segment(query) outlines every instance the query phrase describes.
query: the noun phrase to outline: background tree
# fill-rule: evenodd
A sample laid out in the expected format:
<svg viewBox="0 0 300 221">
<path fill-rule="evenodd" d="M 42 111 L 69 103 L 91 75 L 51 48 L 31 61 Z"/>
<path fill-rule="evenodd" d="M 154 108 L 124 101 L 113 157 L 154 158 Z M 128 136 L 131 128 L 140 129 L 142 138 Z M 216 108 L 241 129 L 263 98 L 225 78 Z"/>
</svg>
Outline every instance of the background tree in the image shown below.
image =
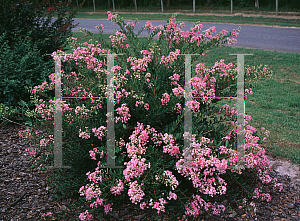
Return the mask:
<svg viewBox="0 0 300 221">
<path fill-rule="evenodd" d="M 25 103 L 30 100 L 30 94 L 27 89 L 48 80 L 49 73 L 54 72 L 54 64 L 53 60 L 49 54 L 59 49 L 63 50 L 67 43 L 67 38 L 72 35 L 72 28 L 76 26 L 73 19 L 77 11 L 76 1 L 73 5 L 71 0 L 8 0 L 0 0 L 0 12 L 1 16 L 0 25 L 0 41 L 2 52 L 0 58 L 0 76 L 1 80 L 0 87 L 0 92 L 5 95 L 0 97 L 0 102 L 8 106 L 16 107 L 22 99 Z M 78 6 L 82 7 L 84 1 Z M 52 18 L 56 15 L 56 19 Z"/>
<path fill-rule="evenodd" d="M 255 0 L 255 7 L 259 9 L 259 0 Z"/>
</svg>

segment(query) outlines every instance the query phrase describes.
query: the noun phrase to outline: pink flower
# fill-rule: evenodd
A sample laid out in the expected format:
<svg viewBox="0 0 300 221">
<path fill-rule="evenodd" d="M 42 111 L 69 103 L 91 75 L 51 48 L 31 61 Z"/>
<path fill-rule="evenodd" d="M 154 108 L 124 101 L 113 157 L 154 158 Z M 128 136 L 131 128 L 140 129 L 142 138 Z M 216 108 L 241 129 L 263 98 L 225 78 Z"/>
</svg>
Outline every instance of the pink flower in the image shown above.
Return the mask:
<svg viewBox="0 0 300 221">
<path fill-rule="evenodd" d="M 176 49 L 175 52 L 170 52 L 170 53 L 167 57 L 163 56 L 161 58 L 161 62 L 159 63 L 163 63 L 166 66 L 171 63 L 172 63 L 176 60 L 177 60 L 178 55 L 180 54 L 180 50 L 178 49 Z"/>
<path fill-rule="evenodd" d="M 98 129 L 96 128 L 92 128 L 92 133 L 93 131 L 95 137 L 96 135 L 98 139 L 102 140 L 103 136 L 104 137 L 107 130 L 106 127 L 102 126 L 101 125 Z"/>
<path fill-rule="evenodd" d="M 184 96 L 185 90 L 180 86 L 177 87 L 179 88 L 173 88 L 172 90 L 175 96 L 180 98 Z"/>
<path fill-rule="evenodd" d="M 119 178 L 119 184 L 118 182 L 117 186 L 113 187 L 110 188 L 112 189 L 110 189 L 113 195 L 114 193 L 115 197 L 116 195 L 120 195 L 123 190 L 124 192 L 124 184 Z"/>
<path fill-rule="evenodd" d="M 163 97 L 161 100 L 163 106 L 164 105 L 168 103 L 170 101 L 169 94 L 165 93 L 164 92 Z"/>
<path fill-rule="evenodd" d="M 121 107 L 120 107 L 116 109 L 117 113 L 121 116 L 120 117 L 116 117 L 116 124 L 120 119 L 123 123 L 127 123 L 127 122 L 131 117 L 130 112 L 129 114 L 129 109 L 130 108 L 126 107 L 126 104 L 122 104 Z"/>
<path fill-rule="evenodd" d="M 86 210 L 85 212 L 81 213 L 80 212 L 79 219 L 83 221 L 84 220 L 92 220 L 93 218 L 92 214 L 88 214 L 90 213 Z"/>
<path fill-rule="evenodd" d="M 130 185 L 128 192 L 128 196 L 129 196 L 131 201 L 136 204 L 142 200 L 144 195 L 145 195 L 142 189 L 141 190 L 141 186 L 136 182 L 138 181 L 133 181 L 135 182 L 131 182 Z"/>
<path fill-rule="evenodd" d="M 83 139 L 89 139 L 90 137 L 90 135 L 86 132 L 81 132 L 81 129 L 79 129 L 79 137 L 81 137 Z"/>
<path fill-rule="evenodd" d="M 113 204 L 106 204 L 108 205 L 104 205 L 105 214 L 106 214 L 110 211 L 112 211 L 111 205 Z"/>
</svg>

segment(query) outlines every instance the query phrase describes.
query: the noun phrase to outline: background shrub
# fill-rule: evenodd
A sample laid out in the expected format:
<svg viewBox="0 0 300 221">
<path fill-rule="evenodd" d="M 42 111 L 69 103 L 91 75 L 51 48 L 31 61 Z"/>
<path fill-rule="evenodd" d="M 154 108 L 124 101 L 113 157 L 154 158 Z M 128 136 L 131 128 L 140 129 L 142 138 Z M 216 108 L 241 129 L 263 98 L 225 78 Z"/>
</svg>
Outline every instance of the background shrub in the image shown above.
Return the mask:
<svg viewBox="0 0 300 221">
<path fill-rule="evenodd" d="M 42 59 L 46 56 L 41 56 L 39 51 L 36 45 L 34 45 L 28 36 L 24 40 L 16 34 L 11 35 L 10 38 L 14 41 L 10 45 L 8 40 L 5 40 L 7 34 L 3 34 L 0 38 L 0 47 L 2 52 L 4 52 L 0 54 L 0 78 L 2 79 L 0 83 L 0 89 L 4 96 L 0 96 L 0 102 L 8 106 L 17 106 L 20 100 L 28 102 L 30 98 L 28 90 L 24 87 L 32 86 L 43 82 L 47 77 L 53 70 L 55 64 L 51 61 L 46 62 Z"/>
<path fill-rule="evenodd" d="M 71 36 L 71 29 L 77 25 L 73 25 L 73 18 L 77 11 L 72 5 L 72 1 L 62 0 L 57 0 L 53 1 L 47 0 L 14 0 L 8 1 L 4 0 L 0 0 L 1 7 L 0 8 L 1 19 L 0 24 L 0 34 L 1 32 L 0 43 L 2 52 L 0 56 L 0 76 L 2 80 L 0 84 L 0 91 L 4 96 L 0 96 L 0 103 L 4 103 L 7 106 L 18 108 L 17 106 L 21 100 L 25 101 L 28 107 L 32 107 L 28 102 L 30 99 L 30 94 L 27 89 L 48 80 L 48 76 L 54 71 L 54 63 L 52 57 L 45 54 L 51 54 L 54 50 L 63 49 L 67 44 L 67 38 Z M 54 15 L 58 18 L 53 19 Z"/>
</svg>

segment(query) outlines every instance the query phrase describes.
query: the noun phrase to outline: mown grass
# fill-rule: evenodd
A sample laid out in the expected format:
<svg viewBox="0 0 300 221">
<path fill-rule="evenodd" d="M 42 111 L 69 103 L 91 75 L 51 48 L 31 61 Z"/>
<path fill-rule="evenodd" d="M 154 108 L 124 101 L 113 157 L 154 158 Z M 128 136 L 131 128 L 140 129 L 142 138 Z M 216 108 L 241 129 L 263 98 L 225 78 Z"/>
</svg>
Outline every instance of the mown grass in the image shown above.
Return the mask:
<svg viewBox="0 0 300 221">
<path fill-rule="evenodd" d="M 236 56 L 232 56 L 228 54 L 242 53 L 253 54 L 253 56 L 245 56 L 245 66 L 261 65 L 266 65 L 273 71 L 274 75 L 271 79 L 267 79 L 261 80 L 253 90 L 253 95 L 249 95 L 245 105 L 246 113 L 252 115 L 251 125 L 258 129 L 264 127 L 271 132 L 269 137 L 264 145 L 267 151 L 279 156 L 287 158 L 300 165 L 300 79 L 300 54 L 292 53 L 287 53 L 254 49 L 237 48 L 223 46 L 225 47 L 217 47 L 207 51 L 205 56 L 201 57 L 200 61 L 209 67 L 222 58 L 227 63 L 231 62 L 236 63 Z M 83 43 L 92 37 L 86 36 L 82 33 L 73 33 L 73 36 L 78 38 L 79 42 Z M 223 103 L 233 104 L 234 101 L 224 100 Z M 109 34 L 103 36 L 108 39 Z"/>
<path fill-rule="evenodd" d="M 177 14 L 177 21 L 194 22 L 198 22 L 196 21 L 205 22 L 231 23 L 236 24 L 251 24 L 262 25 L 277 26 L 296 27 L 300 27 L 300 19 L 287 19 L 281 18 L 265 17 L 261 16 L 257 17 L 245 17 L 241 15 L 227 16 L 221 16 L 205 15 L 197 14 L 193 15 Z M 154 14 L 143 14 L 129 13 L 123 14 L 120 12 L 121 17 L 126 20 L 136 20 L 134 19 L 143 20 L 153 20 L 164 21 L 169 20 L 172 14 L 164 14 L 160 13 Z M 87 13 L 89 12 L 79 12 L 76 16 L 76 18 L 93 19 L 107 19 L 107 13 L 105 12 Z"/>
</svg>

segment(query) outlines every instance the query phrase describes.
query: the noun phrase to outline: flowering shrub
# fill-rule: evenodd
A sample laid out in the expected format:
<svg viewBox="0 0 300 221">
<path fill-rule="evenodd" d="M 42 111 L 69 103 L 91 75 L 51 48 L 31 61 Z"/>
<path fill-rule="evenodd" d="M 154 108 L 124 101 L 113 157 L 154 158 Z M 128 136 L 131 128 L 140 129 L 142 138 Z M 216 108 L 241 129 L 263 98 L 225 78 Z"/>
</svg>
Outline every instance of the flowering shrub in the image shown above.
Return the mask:
<svg viewBox="0 0 300 221">
<path fill-rule="evenodd" d="M 146 41 L 141 41 L 133 31 L 136 23 L 125 23 L 120 17 L 108 12 L 108 19 L 120 26 L 121 31 L 110 37 L 111 45 L 103 40 L 103 26 L 97 26 L 100 32 L 100 42 L 77 44 L 74 37 L 72 41 L 74 49 L 71 55 L 58 50 L 63 55 L 63 60 L 75 66 L 76 70 L 69 74 L 62 71 L 62 96 L 83 97 L 87 98 L 83 102 L 75 99 L 62 102 L 63 127 L 66 138 L 80 144 L 72 149 L 70 144 L 66 149 L 71 148 L 75 153 L 79 147 L 91 159 L 87 162 L 80 162 L 85 167 L 95 165 L 93 172 L 86 171 L 88 182 L 79 189 L 80 196 L 84 196 L 89 203 L 90 208 L 79 215 L 80 220 L 92 220 L 97 214 L 98 218 L 115 210 L 121 202 L 128 200 L 142 209 L 153 209 L 159 214 L 167 212 L 175 218 L 197 217 L 204 212 L 218 214 L 225 210 L 224 199 L 236 197 L 236 193 L 241 201 L 240 208 L 254 208 L 255 204 L 252 199 L 270 200 L 270 195 L 262 193 L 262 186 L 272 184 L 276 189 L 282 187 L 268 173 L 270 164 L 260 143 L 260 138 L 256 136 L 257 130 L 249 125 L 251 115 L 245 115 L 245 124 L 244 169 L 237 166 L 237 151 L 235 143 L 236 107 L 224 105 L 219 109 L 217 96 L 235 96 L 237 68 L 231 63 L 225 65 L 224 60 L 218 62 L 211 68 L 206 68 L 204 64 L 196 62 L 196 56 L 192 56 L 192 63 L 196 66 L 190 81 L 192 100 L 189 107 L 185 107 L 184 84 L 185 78 L 183 54 L 202 54 L 210 47 L 222 44 L 231 44 L 236 41 L 233 37 L 238 36 L 239 30 L 234 30 L 229 33 L 226 29 L 215 35 L 215 27 L 202 31 L 203 25 L 197 24 L 189 31 L 182 31 L 183 23 L 178 24 L 175 17 L 171 18 L 166 26 L 154 26 L 148 21 L 144 28 L 150 34 Z M 114 73 L 113 82 L 108 82 L 114 86 L 115 104 L 115 161 L 117 166 L 121 165 L 125 168 L 103 168 L 107 161 L 106 141 L 104 138 L 107 134 L 106 118 L 107 106 L 106 100 L 107 96 L 107 60 L 105 54 L 123 54 L 115 57 L 115 63 L 111 71 Z M 184 145 L 184 132 L 183 121 L 185 108 L 189 108 L 193 115 L 193 128 L 191 142 L 190 167 L 183 167 L 185 150 Z M 49 99 L 49 104 L 37 99 L 36 111 L 46 125 L 53 127 L 53 101 Z M 245 73 L 246 87 L 251 86 L 251 81 L 272 75 L 267 69 L 248 68 Z M 49 75 L 50 83 L 45 82 L 33 90 L 33 94 L 55 88 L 55 74 Z M 252 88 L 245 89 L 245 98 L 252 93 Z M 41 145 L 49 145 L 52 143 L 44 140 Z M 259 188 L 254 183 L 260 183 Z M 72 161 L 66 162 L 75 165 Z"/>
</svg>

